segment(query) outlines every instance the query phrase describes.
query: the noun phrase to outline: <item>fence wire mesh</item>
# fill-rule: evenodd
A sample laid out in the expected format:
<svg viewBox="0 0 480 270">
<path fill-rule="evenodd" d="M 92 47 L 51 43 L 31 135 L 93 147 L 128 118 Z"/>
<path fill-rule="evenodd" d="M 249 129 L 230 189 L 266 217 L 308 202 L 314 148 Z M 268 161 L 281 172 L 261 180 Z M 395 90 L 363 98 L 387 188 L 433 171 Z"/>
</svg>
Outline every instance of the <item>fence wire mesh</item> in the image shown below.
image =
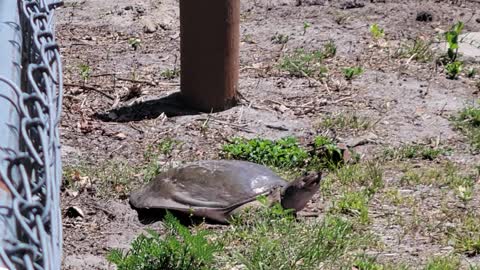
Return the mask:
<svg viewBox="0 0 480 270">
<path fill-rule="evenodd" d="M 61 111 L 62 91 L 62 69 L 60 56 L 54 33 L 54 9 L 62 3 L 49 0 L 2 0 L 0 4 L 0 41 L 11 50 L 1 50 L 0 73 L 0 269 L 60 269 L 62 240 L 60 206 L 61 165 L 58 127 Z M 1 15 L 7 16 L 16 15 L 6 20 Z M 20 64 L 15 58 L 20 58 Z M 18 34 L 20 38 L 14 38 Z"/>
</svg>

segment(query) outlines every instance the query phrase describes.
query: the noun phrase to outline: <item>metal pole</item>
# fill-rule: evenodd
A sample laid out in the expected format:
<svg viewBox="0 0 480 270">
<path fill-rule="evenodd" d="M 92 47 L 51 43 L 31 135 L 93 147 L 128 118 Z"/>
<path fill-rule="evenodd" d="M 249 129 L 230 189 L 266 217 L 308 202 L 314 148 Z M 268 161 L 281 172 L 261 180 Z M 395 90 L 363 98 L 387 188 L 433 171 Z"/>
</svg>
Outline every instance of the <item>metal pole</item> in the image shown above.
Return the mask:
<svg viewBox="0 0 480 270">
<path fill-rule="evenodd" d="M 181 40 L 181 93 L 186 103 L 194 108 L 205 112 L 226 110 L 235 105 L 238 85 L 239 71 L 240 0 L 211 0 L 207 1 L 191 0 L 180 0 Z"/>
<path fill-rule="evenodd" d="M 20 23 L 18 5 L 17 1 L 8 1 L 0 1 L 0 77 L 8 80 L 16 86 L 20 86 L 21 82 L 22 40 L 22 33 Z M 12 90 L 12 86 L 0 80 L 0 161 L 2 157 L 8 155 L 8 150 L 19 151 L 19 129 L 20 125 L 19 114 L 16 107 L 18 100 L 17 94 Z M 4 240 L 11 239 L 16 239 L 15 221 L 12 214 L 12 195 L 6 185 L 0 174 L 0 245 L 3 246 L 7 244 Z M 0 257 L 0 269 L 5 268 L 9 268 Z M 7 168 L 5 163 L 0 163 L 0 170 L 6 172 Z"/>
</svg>

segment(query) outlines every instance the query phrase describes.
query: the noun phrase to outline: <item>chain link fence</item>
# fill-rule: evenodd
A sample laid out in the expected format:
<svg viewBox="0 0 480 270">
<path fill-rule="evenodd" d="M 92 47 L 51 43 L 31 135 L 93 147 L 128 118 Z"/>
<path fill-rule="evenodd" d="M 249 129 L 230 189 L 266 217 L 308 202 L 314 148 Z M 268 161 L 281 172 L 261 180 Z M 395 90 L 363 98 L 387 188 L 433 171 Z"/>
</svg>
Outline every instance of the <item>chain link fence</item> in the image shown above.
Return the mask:
<svg viewBox="0 0 480 270">
<path fill-rule="evenodd" d="M 53 0 L 0 0 L 0 221 L 0 269 L 60 269 L 62 238 L 60 208 L 61 165 L 58 127 L 61 111 L 62 91 L 62 69 L 60 56 L 54 33 L 54 10 L 60 3 Z"/>
</svg>

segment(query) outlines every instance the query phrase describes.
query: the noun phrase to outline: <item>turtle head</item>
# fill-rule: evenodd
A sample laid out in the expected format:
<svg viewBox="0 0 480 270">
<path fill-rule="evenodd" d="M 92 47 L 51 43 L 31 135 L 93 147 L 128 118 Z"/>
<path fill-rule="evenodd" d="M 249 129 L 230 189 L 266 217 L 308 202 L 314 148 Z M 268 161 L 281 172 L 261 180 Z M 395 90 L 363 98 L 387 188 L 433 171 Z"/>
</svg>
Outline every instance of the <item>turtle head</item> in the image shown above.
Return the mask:
<svg viewBox="0 0 480 270">
<path fill-rule="evenodd" d="M 321 172 L 316 172 L 312 173 L 309 173 L 293 181 L 283 188 L 281 195 L 281 204 L 284 209 L 293 209 L 297 212 L 303 209 L 317 191 L 319 190 L 321 178 Z"/>
</svg>

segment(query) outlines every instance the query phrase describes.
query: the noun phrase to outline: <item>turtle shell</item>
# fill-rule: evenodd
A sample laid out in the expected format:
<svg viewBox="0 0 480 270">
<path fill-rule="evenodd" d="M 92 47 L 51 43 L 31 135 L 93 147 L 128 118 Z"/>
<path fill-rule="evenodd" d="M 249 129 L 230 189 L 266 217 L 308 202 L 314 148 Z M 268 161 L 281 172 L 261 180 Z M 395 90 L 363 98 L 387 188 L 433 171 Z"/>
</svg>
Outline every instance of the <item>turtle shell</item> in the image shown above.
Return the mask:
<svg viewBox="0 0 480 270">
<path fill-rule="evenodd" d="M 228 213 L 214 210 L 225 209 L 236 205 L 241 206 L 243 202 L 253 201 L 259 195 L 267 193 L 273 188 L 287 185 L 287 182 L 278 176 L 271 170 L 264 166 L 246 161 L 224 160 L 209 160 L 189 163 L 169 170 L 159 175 L 149 183 L 140 189 L 130 193 L 130 205 L 136 209 L 161 209 L 174 210 L 223 221 L 227 217 L 219 216 L 219 213 Z"/>
</svg>

